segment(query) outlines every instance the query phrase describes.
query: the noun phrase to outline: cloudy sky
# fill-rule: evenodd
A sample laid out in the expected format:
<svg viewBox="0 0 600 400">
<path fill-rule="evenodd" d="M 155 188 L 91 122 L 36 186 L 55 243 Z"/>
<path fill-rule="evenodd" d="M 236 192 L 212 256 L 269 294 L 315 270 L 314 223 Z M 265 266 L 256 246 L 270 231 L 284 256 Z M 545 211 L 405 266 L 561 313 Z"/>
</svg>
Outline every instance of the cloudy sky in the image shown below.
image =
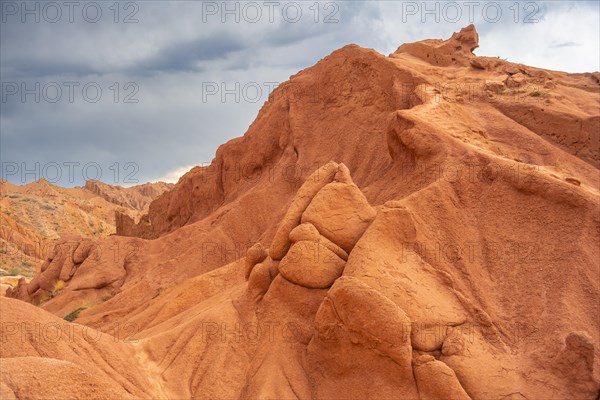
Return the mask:
<svg viewBox="0 0 600 400">
<path fill-rule="evenodd" d="M 286 1 L 228 2 L 162 1 L 30 2 L 1 0 L 0 79 L 2 84 L 0 122 L 0 152 L 3 178 L 19 185 L 43 177 L 64 186 L 82 185 L 86 177 L 124 186 L 155 180 L 175 181 L 192 166 L 210 163 L 219 144 L 244 133 L 274 86 L 349 42 L 390 54 L 402 43 L 429 38 L 446 38 L 471 22 L 475 23 L 481 37 L 477 55 L 499 56 L 512 61 L 557 70 L 584 72 L 599 70 L 600 9 L 597 1 L 500 2 L 344 1 Z"/>
</svg>

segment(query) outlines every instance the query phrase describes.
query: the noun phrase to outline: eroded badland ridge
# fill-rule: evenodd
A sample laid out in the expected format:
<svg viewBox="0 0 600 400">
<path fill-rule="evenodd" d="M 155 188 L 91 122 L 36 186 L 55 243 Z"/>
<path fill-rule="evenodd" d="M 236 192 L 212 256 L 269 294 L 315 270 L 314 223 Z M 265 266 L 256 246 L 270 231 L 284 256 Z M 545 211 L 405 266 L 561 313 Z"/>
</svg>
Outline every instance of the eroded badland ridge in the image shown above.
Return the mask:
<svg viewBox="0 0 600 400">
<path fill-rule="evenodd" d="M 349 44 L 294 76 L 275 91 L 244 135 L 221 146 L 210 166 L 193 168 L 170 190 L 152 202 L 139 223 L 122 213 L 116 220 L 117 235 L 97 240 L 64 239 L 30 283 L 24 281 L 1 300 L 3 331 L 1 389 L 3 398 L 89 396 L 96 398 L 187 398 L 596 399 L 599 388 L 600 196 L 599 73 L 573 74 L 539 69 L 494 58 L 473 56 L 479 37 L 471 25 L 446 40 L 427 40 L 401 46 L 390 56 Z M 59 327 L 50 341 L 47 333 L 22 334 L 20 326 L 38 324 Z"/>
<path fill-rule="evenodd" d="M 36 268 L 52 253 L 56 240 L 66 236 L 77 236 L 93 239 L 99 239 L 115 233 L 115 212 L 123 213 L 136 220 L 146 211 L 151 201 L 170 189 L 173 185 L 160 182 L 128 187 L 113 186 L 96 181 L 87 181 L 84 187 L 64 188 L 51 183 L 43 178 L 29 184 L 20 186 L 4 181 L 0 181 L 0 205 L 2 212 L 0 216 L 0 272 L 4 275 L 17 275 L 21 274 L 31 277 L 35 274 Z"/>
</svg>

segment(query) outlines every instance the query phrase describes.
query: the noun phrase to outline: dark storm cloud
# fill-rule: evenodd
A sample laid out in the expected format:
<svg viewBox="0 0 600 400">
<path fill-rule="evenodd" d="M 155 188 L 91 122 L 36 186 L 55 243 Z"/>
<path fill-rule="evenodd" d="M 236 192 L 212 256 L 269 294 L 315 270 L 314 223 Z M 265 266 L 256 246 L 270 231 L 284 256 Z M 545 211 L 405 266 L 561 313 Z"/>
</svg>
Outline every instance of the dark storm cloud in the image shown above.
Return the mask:
<svg viewBox="0 0 600 400">
<path fill-rule="evenodd" d="M 241 50 L 245 48 L 244 42 L 240 38 L 232 36 L 228 34 L 223 35 L 219 34 L 212 37 L 206 38 L 199 38 L 170 45 L 160 51 L 154 56 L 147 60 L 140 62 L 128 69 L 133 73 L 137 73 L 136 69 L 140 71 L 163 71 L 167 72 L 186 71 L 200 71 L 199 62 L 223 59 L 232 52 Z"/>
</svg>

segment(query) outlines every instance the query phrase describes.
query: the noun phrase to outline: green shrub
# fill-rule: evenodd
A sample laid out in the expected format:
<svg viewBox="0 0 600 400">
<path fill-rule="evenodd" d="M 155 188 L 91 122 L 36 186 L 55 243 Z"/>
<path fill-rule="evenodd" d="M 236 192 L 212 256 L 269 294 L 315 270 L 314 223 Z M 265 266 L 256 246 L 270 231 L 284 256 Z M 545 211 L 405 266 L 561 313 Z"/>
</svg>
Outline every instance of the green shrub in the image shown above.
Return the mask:
<svg viewBox="0 0 600 400">
<path fill-rule="evenodd" d="M 69 322 L 73 322 L 78 316 L 82 311 L 86 309 L 86 307 L 80 307 L 72 311 L 63 318 L 65 320 Z"/>
</svg>

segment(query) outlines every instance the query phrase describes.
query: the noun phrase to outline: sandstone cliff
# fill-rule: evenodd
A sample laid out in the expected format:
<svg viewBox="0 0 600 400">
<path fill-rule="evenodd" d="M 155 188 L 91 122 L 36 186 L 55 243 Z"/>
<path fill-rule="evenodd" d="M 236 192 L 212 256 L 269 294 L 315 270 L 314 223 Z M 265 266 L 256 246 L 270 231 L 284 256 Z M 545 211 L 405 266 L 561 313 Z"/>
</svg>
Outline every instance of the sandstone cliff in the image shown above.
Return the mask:
<svg viewBox="0 0 600 400">
<path fill-rule="evenodd" d="M 34 388 L 33 396 L 43 396 L 56 389 L 30 385 L 40 370 L 46 382 L 58 381 L 65 396 L 157 398 L 233 398 L 596 399 L 599 388 L 600 199 L 599 90 L 598 74 L 567 74 L 472 55 L 479 41 L 475 29 L 469 26 L 446 41 L 430 40 L 402 46 L 388 57 L 354 45 L 344 47 L 291 78 L 274 92 L 244 136 L 220 146 L 211 166 L 190 170 L 174 188 L 151 203 L 148 214 L 137 223 L 123 218 L 124 235 L 94 241 L 65 237 L 29 284 L 23 281 L 8 295 L 40 306 L 0 298 L 2 324 L 13 330 L 3 332 L 9 344 L 2 347 L 2 395 L 9 399 Z M 20 321 L 58 323 L 57 316 L 78 322 L 64 325 L 60 332 L 82 327 L 102 339 L 94 341 L 71 340 L 21 340 Z"/>
</svg>

